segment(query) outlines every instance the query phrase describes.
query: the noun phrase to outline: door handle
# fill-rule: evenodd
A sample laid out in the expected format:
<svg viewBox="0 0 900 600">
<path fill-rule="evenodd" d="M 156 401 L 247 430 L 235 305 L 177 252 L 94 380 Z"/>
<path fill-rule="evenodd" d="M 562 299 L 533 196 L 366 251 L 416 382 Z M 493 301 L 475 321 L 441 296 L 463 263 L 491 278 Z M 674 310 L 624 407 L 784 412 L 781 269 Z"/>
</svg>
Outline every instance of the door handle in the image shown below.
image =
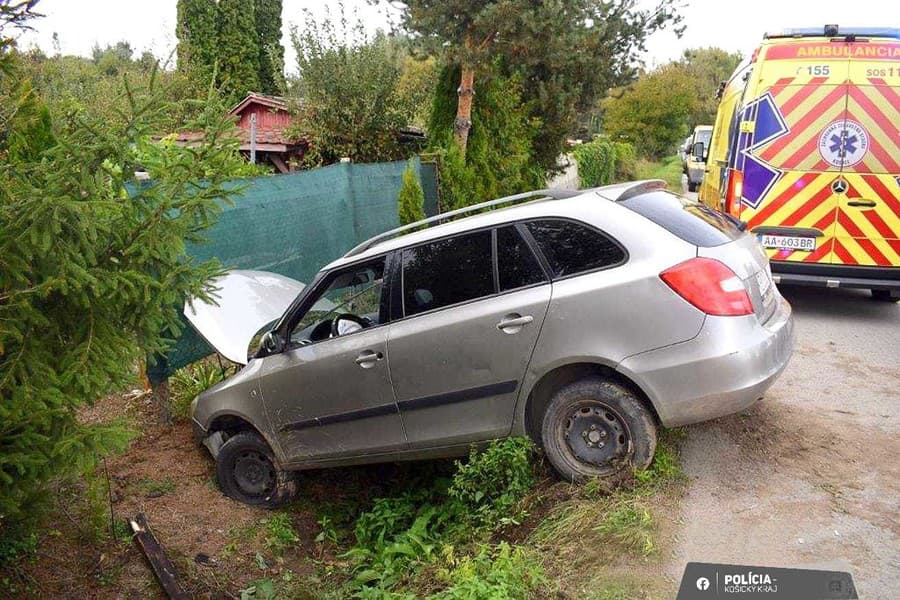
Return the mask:
<svg viewBox="0 0 900 600">
<path fill-rule="evenodd" d="M 875 207 L 877 203 L 873 200 L 860 199 L 856 200 L 852 200 L 848 202 L 848 206 L 857 207 Z"/>
<path fill-rule="evenodd" d="M 521 316 L 513 315 L 508 315 L 496 325 L 498 329 L 507 333 L 514 333 L 524 326 L 533 322 L 533 317 L 530 315 Z M 506 331 L 514 329 L 516 331 Z"/>
<path fill-rule="evenodd" d="M 383 359 L 383 355 L 381 352 L 365 351 L 358 355 L 355 361 L 356 364 L 364 368 L 370 368 L 378 361 Z"/>
</svg>

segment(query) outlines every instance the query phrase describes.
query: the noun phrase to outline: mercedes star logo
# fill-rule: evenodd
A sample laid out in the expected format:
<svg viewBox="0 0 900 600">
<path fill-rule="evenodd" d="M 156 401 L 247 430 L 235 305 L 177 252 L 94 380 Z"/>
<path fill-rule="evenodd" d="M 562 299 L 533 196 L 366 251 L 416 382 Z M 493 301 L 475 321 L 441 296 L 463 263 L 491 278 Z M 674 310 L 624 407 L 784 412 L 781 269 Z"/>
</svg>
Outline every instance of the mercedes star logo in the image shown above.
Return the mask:
<svg viewBox="0 0 900 600">
<path fill-rule="evenodd" d="M 838 194 L 844 194 L 848 189 L 848 183 L 843 179 L 836 179 L 831 186 L 833 193 Z"/>
</svg>

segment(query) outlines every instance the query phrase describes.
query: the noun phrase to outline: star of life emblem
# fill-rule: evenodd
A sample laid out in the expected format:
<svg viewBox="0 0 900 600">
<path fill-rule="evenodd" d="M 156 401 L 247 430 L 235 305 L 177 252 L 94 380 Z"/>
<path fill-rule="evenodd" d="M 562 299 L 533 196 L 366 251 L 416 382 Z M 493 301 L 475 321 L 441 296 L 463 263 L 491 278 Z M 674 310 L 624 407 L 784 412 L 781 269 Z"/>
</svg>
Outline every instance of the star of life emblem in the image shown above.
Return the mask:
<svg viewBox="0 0 900 600">
<path fill-rule="evenodd" d="M 860 162 L 868 152 L 869 146 L 869 137 L 862 125 L 854 121 L 847 120 L 831 123 L 821 134 L 818 145 L 819 151 L 823 159 L 830 165 L 837 168 L 852 166 Z"/>
</svg>

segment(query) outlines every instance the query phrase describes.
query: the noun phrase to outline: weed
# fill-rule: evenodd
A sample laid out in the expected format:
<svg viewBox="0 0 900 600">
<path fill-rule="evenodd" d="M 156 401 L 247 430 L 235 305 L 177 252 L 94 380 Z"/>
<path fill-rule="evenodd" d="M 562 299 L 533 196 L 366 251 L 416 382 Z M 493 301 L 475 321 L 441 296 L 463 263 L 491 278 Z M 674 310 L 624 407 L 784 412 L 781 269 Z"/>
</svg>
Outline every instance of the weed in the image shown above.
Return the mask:
<svg viewBox="0 0 900 600">
<path fill-rule="evenodd" d="M 221 367 L 217 360 L 208 358 L 183 367 L 175 372 L 170 379 L 171 407 L 173 416 L 184 419 L 189 418 L 190 405 L 194 398 L 202 392 L 234 373 L 236 369 L 232 366 Z"/>
<path fill-rule="evenodd" d="M 515 509 L 534 482 L 530 457 L 533 443 L 527 438 L 514 438 L 498 442 L 493 442 L 482 452 L 472 451 L 467 464 L 457 463 L 457 470 L 449 490 L 449 495 L 463 504 L 477 525 L 493 527 L 511 521 L 520 520 L 523 515 L 516 513 Z"/>
<path fill-rule="evenodd" d="M 290 517 L 287 513 L 279 513 L 261 521 L 265 526 L 265 545 L 278 556 L 282 555 L 284 550 L 300 541 L 299 537 L 293 529 Z"/>
<path fill-rule="evenodd" d="M 334 543 L 338 542 L 339 537 L 333 521 L 328 515 L 323 515 L 317 522 L 322 528 L 321 532 L 315 537 L 315 542 L 320 543 L 327 541 Z"/>
<path fill-rule="evenodd" d="M 430 597 L 434 600 L 479 600 L 483 598 L 499 599 L 514 599 L 530 597 L 539 588 L 548 584 L 539 560 L 524 548 L 503 542 L 494 547 L 482 546 L 474 556 L 464 556 L 452 570 L 442 572 L 438 576 L 450 585 L 443 591 Z"/>
<path fill-rule="evenodd" d="M 639 490 L 643 492 L 653 492 L 671 483 L 682 481 L 686 477 L 681 467 L 678 447 L 680 440 L 685 436 L 684 429 L 667 429 L 662 432 L 659 438 L 653 461 L 646 470 L 635 472 L 635 478 L 639 485 Z"/>
<path fill-rule="evenodd" d="M 648 510 L 644 507 L 634 502 L 625 502 L 606 514 L 600 524 L 593 529 L 615 543 L 619 548 L 645 557 L 652 553 L 655 547 L 653 539 L 653 520 Z"/>
</svg>

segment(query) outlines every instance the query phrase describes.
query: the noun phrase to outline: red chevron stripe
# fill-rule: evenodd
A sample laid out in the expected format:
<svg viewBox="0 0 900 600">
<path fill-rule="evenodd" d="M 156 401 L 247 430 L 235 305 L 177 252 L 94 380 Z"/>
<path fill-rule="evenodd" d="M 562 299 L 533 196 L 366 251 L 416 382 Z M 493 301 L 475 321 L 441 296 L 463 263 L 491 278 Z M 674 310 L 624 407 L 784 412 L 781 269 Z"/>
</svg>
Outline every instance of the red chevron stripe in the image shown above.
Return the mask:
<svg viewBox="0 0 900 600">
<path fill-rule="evenodd" d="M 802 260 L 805 262 L 818 262 L 831 251 L 833 240 L 833 238 L 826 238 L 825 242 L 819 245 L 816 250 L 811 253 Z"/>
<path fill-rule="evenodd" d="M 899 236 L 885 222 L 875 210 L 866 210 L 861 212 L 865 217 L 885 239 L 896 238 Z"/>
<path fill-rule="evenodd" d="M 853 119 L 858 121 L 871 120 L 884 132 L 890 136 L 891 132 L 896 128 L 891 122 L 869 98 L 858 87 L 850 86 L 850 95 L 853 99 L 865 112 L 866 119 L 859 119 L 852 115 Z M 896 160 L 880 145 L 872 135 L 869 134 L 870 150 L 884 167 L 889 171 L 896 171 L 900 170 L 900 166 Z"/>
<path fill-rule="evenodd" d="M 801 162 L 815 152 L 817 152 L 818 140 L 814 135 L 788 158 L 783 161 L 778 161 L 778 166 L 783 169 L 796 169 Z M 825 168 L 830 166 L 825 162 Z M 819 163 L 824 163 L 821 159 Z M 820 170 L 814 167 L 814 170 Z"/>
<path fill-rule="evenodd" d="M 816 91 L 821 84 L 828 80 L 825 76 L 812 79 L 799 90 L 780 107 L 780 111 L 785 119 L 805 100 Z"/>
<path fill-rule="evenodd" d="M 808 129 L 816 120 L 820 118 L 825 111 L 833 106 L 838 99 L 843 99 L 846 91 L 846 86 L 838 86 L 817 104 L 816 107 L 810 110 L 800 119 L 790 127 L 791 131 L 804 133 L 808 133 Z M 796 136 L 794 135 L 786 135 L 771 143 L 765 151 L 765 156 L 770 157 L 775 155 L 784 149 Z"/>
<path fill-rule="evenodd" d="M 820 175 L 816 173 L 805 173 L 793 184 L 778 196 L 769 201 L 765 201 L 764 207 L 758 212 L 750 218 L 749 225 L 752 226 L 758 225 L 763 222 L 803 190 Z"/>
<path fill-rule="evenodd" d="M 888 100 L 891 105 L 895 107 L 900 106 L 900 96 L 883 78 L 869 78 L 869 81 L 874 84 L 872 87 Z"/>
<path fill-rule="evenodd" d="M 871 240 L 869 240 L 861 230 L 846 213 L 840 212 L 838 216 L 838 221 L 843 228 L 849 233 L 860 246 L 878 265 L 889 266 L 891 263 L 880 251 Z"/>
<path fill-rule="evenodd" d="M 833 242 L 833 250 L 843 264 L 855 264 L 858 262 L 856 260 L 836 238 Z"/>
<path fill-rule="evenodd" d="M 900 201 L 888 190 L 877 176 L 867 175 L 863 175 L 861 179 L 875 191 L 879 198 L 887 204 L 895 215 L 900 219 Z"/>
<path fill-rule="evenodd" d="M 806 216 L 814 210 L 826 200 L 832 197 L 832 192 L 829 185 L 825 185 L 801 206 L 790 215 L 782 221 L 781 225 L 786 226 L 791 226 L 795 225 Z"/>
<path fill-rule="evenodd" d="M 829 211 L 816 223 L 812 227 L 821 231 L 827 233 L 826 228 L 831 226 L 834 222 L 836 217 L 836 213 L 838 209 L 837 208 L 833 211 Z"/>
</svg>

